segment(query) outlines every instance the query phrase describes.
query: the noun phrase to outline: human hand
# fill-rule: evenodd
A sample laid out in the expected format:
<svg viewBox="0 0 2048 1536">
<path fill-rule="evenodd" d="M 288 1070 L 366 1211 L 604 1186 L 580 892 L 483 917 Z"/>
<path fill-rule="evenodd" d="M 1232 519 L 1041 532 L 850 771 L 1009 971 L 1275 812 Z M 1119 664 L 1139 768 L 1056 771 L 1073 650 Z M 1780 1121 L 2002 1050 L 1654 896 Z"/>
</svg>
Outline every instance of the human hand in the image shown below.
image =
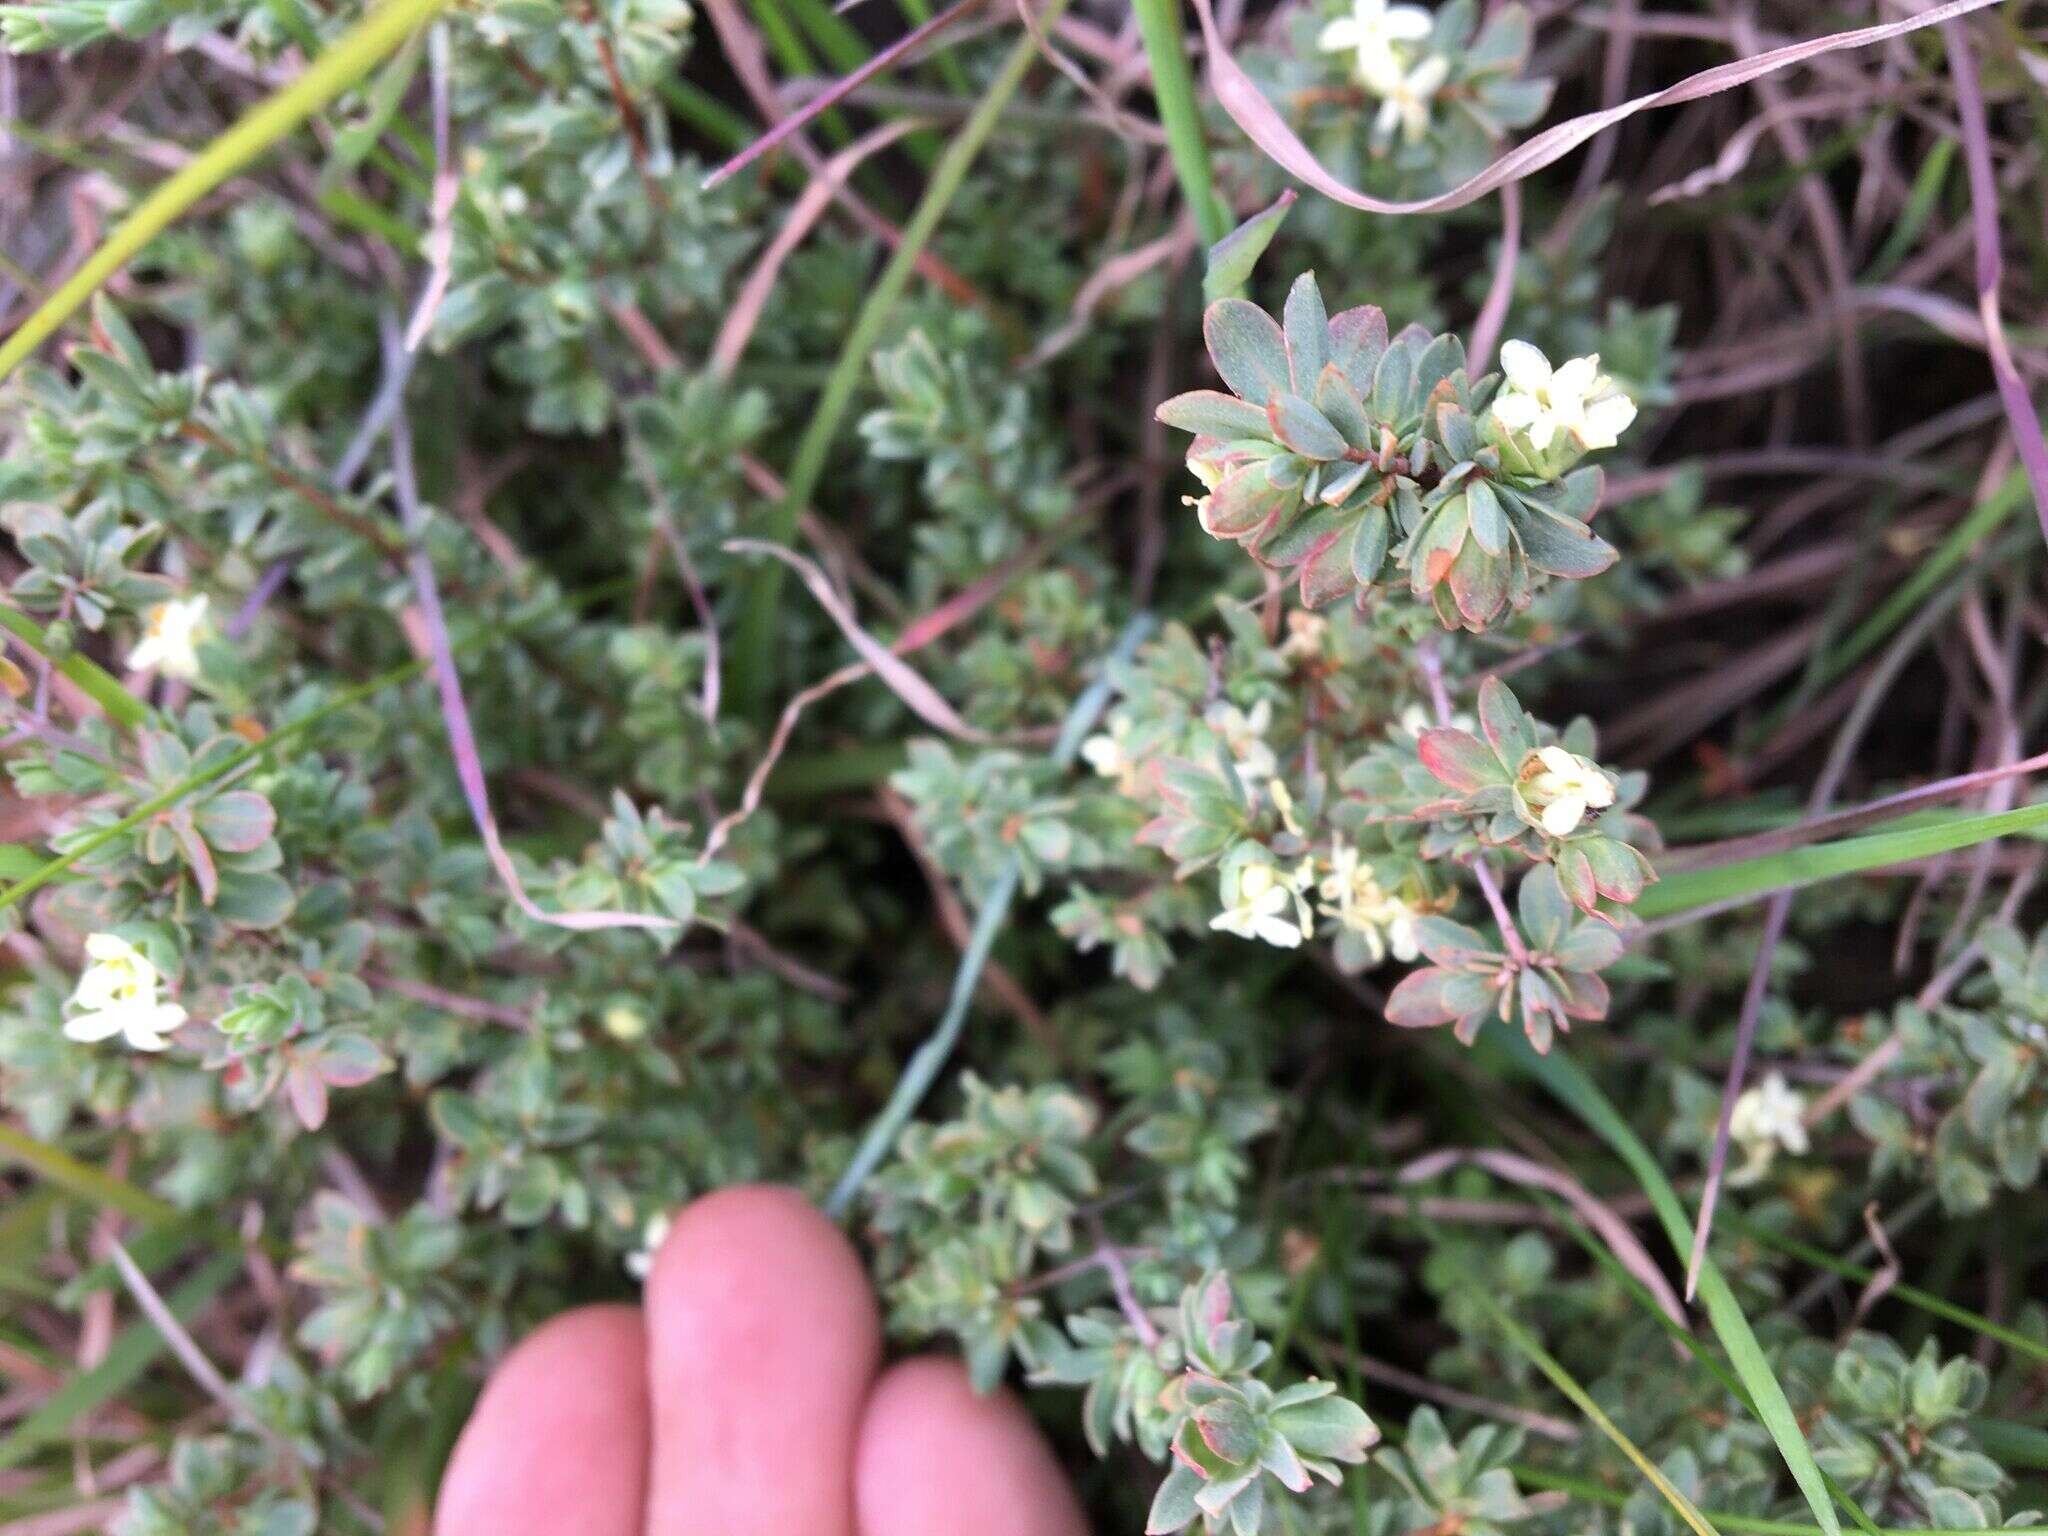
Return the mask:
<svg viewBox="0 0 2048 1536">
<path fill-rule="evenodd" d="M 435 1536 L 961 1536 L 1085 1536 L 1086 1523 L 1058 1465 L 1022 1407 L 1006 1393 L 977 1398 L 956 1362 L 928 1355 L 882 1370 L 879 1314 L 859 1259 L 836 1227 L 789 1189 L 751 1185 L 704 1196 L 679 1215 L 648 1276 L 644 1307 L 591 1306 L 556 1317 L 520 1344 L 494 1372 L 453 1452 L 436 1507 Z"/>
</svg>

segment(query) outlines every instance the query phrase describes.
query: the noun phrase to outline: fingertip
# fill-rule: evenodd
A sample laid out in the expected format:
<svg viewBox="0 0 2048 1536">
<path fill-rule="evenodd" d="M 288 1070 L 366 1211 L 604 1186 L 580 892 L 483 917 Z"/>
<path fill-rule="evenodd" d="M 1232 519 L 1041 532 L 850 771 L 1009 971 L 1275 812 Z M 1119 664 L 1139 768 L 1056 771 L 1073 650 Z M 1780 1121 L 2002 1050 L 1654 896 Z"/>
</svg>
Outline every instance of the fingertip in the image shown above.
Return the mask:
<svg viewBox="0 0 2048 1536">
<path fill-rule="evenodd" d="M 493 1372 L 453 1451 L 436 1499 L 435 1536 L 555 1536 L 571 1528 L 587 1536 L 640 1536 L 650 1441 L 650 1413 L 645 1365 L 645 1334 L 639 1309 L 626 1306 L 592 1306 L 565 1313 L 544 1324 L 512 1350 Z"/>
<path fill-rule="evenodd" d="M 1009 1391 L 977 1395 L 964 1368 L 955 1361 L 928 1355 L 888 1369 L 871 1394 L 861 1426 L 855 1466 L 855 1489 L 859 1536 L 955 1536 L 966 1530 L 981 1536 L 1087 1536 L 1086 1521 L 1064 1473 L 1030 1415 Z"/>
<path fill-rule="evenodd" d="M 679 1214 L 652 1267 L 646 1292 L 655 1439 L 647 1536 L 849 1535 L 852 1527 L 852 1457 L 860 1410 L 881 1357 L 880 1319 L 864 1268 L 853 1247 L 835 1225 L 791 1189 L 759 1185 L 733 1187 L 701 1198 Z"/>
</svg>

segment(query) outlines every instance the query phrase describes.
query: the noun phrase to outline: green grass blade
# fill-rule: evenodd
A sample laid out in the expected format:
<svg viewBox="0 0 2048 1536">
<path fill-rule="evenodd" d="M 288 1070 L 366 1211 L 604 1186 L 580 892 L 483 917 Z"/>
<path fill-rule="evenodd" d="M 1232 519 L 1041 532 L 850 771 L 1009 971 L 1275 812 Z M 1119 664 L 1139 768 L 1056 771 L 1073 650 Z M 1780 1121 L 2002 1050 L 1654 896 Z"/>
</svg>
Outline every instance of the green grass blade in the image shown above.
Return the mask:
<svg viewBox="0 0 2048 1536">
<path fill-rule="evenodd" d="M 962 97 L 974 94 L 974 87 L 964 68 L 950 51 L 940 50 L 933 55 L 933 62 L 947 88 Z M 913 27 L 929 22 L 933 14 L 928 0 L 897 0 L 897 9 Z"/>
<path fill-rule="evenodd" d="M 2031 503 L 2023 471 L 2015 469 L 2000 486 L 1953 528 L 1934 551 L 1916 564 L 1912 573 L 1815 671 L 1821 687 L 1837 679 L 1872 651 L 1980 546 L 2019 510 Z"/>
<path fill-rule="evenodd" d="M 154 713 L 148 705 L 127 691 L 117 679 L 82 654 L 74 652 L 55 664 L 56 670 L 102 707 L 110 719 L 125 727 L 132 728 L 151 719 Z M 42 627 L 25 614 L 12 608 L 0 607 L 0 625 L 42 656 L 48 657 L 48 643 Z"/>
<path fill-rule="evenodd" d="M 1649 887 L 1633 907 L 1637 915 L 1646 919 L 1665 917 L 1724 902 L 1752 898 L 1829 879 L 1913 861 L 2048 826 L 2048 802 L 2005 812 L 1940 818 L 1928 824 L 1790 849 L 1711 868 L 1676 872 Z"/>
<path fill-rule="evenodd" d="M 447 0 L 387 0 L 310 64 L 298 77 L 253 108 L 147 196 L 67 280 L 0 345 L 0 380 L 7 376 L 124 265 L 197 202 L 263 154 L 366 75 Z"/>
<path fill-rule="evenodd" d="M 115 1399 L 138 1380 L 168 1347 L 153 1326 L 145 1322 L 129 1326 L 118 1335 L 99 1364 L 65 1383 L 0 1441 L 0 1470 L 19 1466 L 43 1446 L 67 1437 L 74 1421 Z M 240 1271 L 243 1257 L 239 1252 L 217 1255 L 169 1294 L 168 1306 L 181 1321 L 188 1321 L 215 1298 Z"/>
<path fill-rule="evenodd" d="M 403 664 L 339 694 L 318 709 L 275 730 L 259 742 L 247 744 L 138 805 L 126 816 L 78 840 L 72 847 L 0 893 L 0 910 L 10 907 L 57 878 L 80 859 L 180 802 L 190 795 L 261 758 L 335 714 L 425 671 L 424 661 Z M 0 1150 L 7 1144 L 0 1138 Z"/>
<path fill-rule="evenodd" d="M 119 1178 L 102 1171 L 5 1124 L 0 1124 L 0 1160 L 15 1162 L 46 1181 L 85 1200 L 153 1224 L 178 1221 L 184 1216 L 175 1206 Z"/>
<path fill-rule="evenodd" d="M 848 1166 L 832 1189 L 824 1210 L 836 1219 L 844 1215 L 867 1178 L 894 1147 L 896 1140 L 956 1046 L 989 955 L 1005 924 L 1022 877 L 1022 864 L 1013 856 L 988 894 L 957 965 L 948 1004 L 938 1024 L 908 1062 L 886 1104 L 863 1135 Z M 1085 689 L 1070 707 L 1050 757 L 1062 769 L 1072 763 L 1083 739 L 1109 702 L 1109 667 L 1128 660 L 1154 627 L 1150 615 L 1141 614 L 1127 624 L 1111 653 L 1103 675 Z"/>
<path fill-rule="evenodd" d="M 1528 1488 L 1562 1492 L 1579 1499 L 1617 1509 L 1625 1507 L 1630 1495 L 1595 1480 L 1515 1462 L 1510 1467 L 1518 1483 Z M 1821 1536 L 1818 1527 L 1805 1523 L 1727 1511 L 1707 1510 L 1701 1513 L 1723 1531 L 1736 1536 Z M 1986 1536 L 1982 1533 L 1950 1528 L 1925 1529 L 1879 1528 L 1877 1536 Z M 2048 1536 L 2048 1526 L 1999 1528 L 1998 1536 Z"/>
<path fill-rule="evenodd" d="M 1200 114 L 1192 68 L 1188 58 L 1180 0 L 1132 0 L 1152 72 L 1154 94 L 1176 172 L 1203 246 L 1212 246 L 1230 233 L 1231 221 L 1214 183 L 1213 172 Z"/>
<path fill-rule="evenodd" d="M 2048 1470 L 2048 1429 L 2002 1419 L 1977 1419 L 1972 1422 L 1986 1453 L 2006 1469 Z"/>
<path fill-rule="evenodd" d="M 1898 1300 L 1968 1329 L 2031 1358 L 2048 1364 L 2048 1345 L 1920 1288 L 1896 1283 L 1885 1292 L 1885 1298 Z M 1815 1247 L 1731 1215 L 1724 1218 L 1730 1227 L 1752 1241 L 1777 1250 L 1810 1265 L 1864 1284 L 1876 1278 L 1874 1272 Z"/>
<path fill-rule="evenodd" d="M 756 536 L 783 545 L 792 539 L 800 510 L 810 502 L 821 480 L 827 457 L 874 349 L 922 253 L 1004 110 L 1038 55 L 1033 38 L 1020 38 L 972 113 L 950 141 L 897 245 L 864 301 L 796 450 L 782 499 L 755 531 Z M 776 622 L 784 569 L 779 561 L 762 561 L 755 568 L 746 587 L 734 646 L 732 686 L 739 709 L 758 716 L 771 690 L 778 637 Z M 1051 27 L 1068 0 L 1051 0 L 1041 15 L 1041 27 Z"/>
<path fill-rule="evenodd" d="M 1483 1288 L 1473 1287 L 1470 1293 L 1490 1315 L 1504 1336 L 1577 1408 L 1580 1413 L 1614 1444 L 1665 1499 L 1685 1523 L 1700 1536 L 1719 1536 L 1714 1527 L 1648 1456 L 1614 1422 L 1566 1369 Z"/>
<path fill-rule="evenodd" d="M 1698 1292 L 1715 1333 L 1825 1536 L 1840 1536 L 1840 1525 L 1830 1492 L 1783 1389 L 1771 1369 L 1742 1310 L 1717 1266 L 1710 1259 L 1702 1260 Z M 1499 1044 L 1514 1061 L 1602 1138 L 1629 1168 L 1651 1204 L 1676 1254 L 1689 1252 L 1692 1230 L 1685 1208 L 1651 1153 L 1599 1088 L 1572 1059 L 1560 1053 L 1538 1055 L 1518 1033 Z"/>
</svg>

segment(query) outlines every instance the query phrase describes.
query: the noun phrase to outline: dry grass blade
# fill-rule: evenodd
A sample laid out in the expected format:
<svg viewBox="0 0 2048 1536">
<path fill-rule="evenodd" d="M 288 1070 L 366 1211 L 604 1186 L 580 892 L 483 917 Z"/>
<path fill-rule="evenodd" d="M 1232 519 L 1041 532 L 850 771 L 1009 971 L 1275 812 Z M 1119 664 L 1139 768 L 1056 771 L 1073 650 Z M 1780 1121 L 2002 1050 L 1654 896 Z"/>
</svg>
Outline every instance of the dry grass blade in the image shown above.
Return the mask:
<svg viewBox="0 0 2048 1536">
<path fill-rule="evenodd" d="M 734 299 L 713 346 L 710 367 L 715 377 L 728 378 L 743 354 L 784 263 L 841 192 L 858 166 L 923 123 L 912 117 L 874 128 L 832 158 L 812 177 L 768 247 L 763 252 Z"/>
<path fill-rule="evenodd" d="M 402 408 L 395 412 L 390 427 L 394 489 L 406 530 L 415 545 L 408 559 L 427 651 L 455 768 L 469 809 L 491 863 L 513 903 L 532 921 L 576 932 L 623 928 L 665 931 L 678 927 L 673 919 L 649 914 L 595 911 L 551 912 L 533 902 L 503 841 L 492 809 L 475 733 L 463 693 L 431 556 L 423 541 L 426 513 L 420 500 L 413 466 L 410 427 Z M 387 368 L 397 368 L 406 348 L 387 314 L 384 324 Z"/>
<path fill-rule="evenodd" d="M 729 539 L 722 545 L 728 552 L 767 555 L 792 569 L 866 664 L 921 720 L 949 735 L 968 742 L 987 743 L 994 738 L 968 723 L 922 676 L 864 630 L 818 565 L 780 545 L 754 539 Z"/>
<path fill-rule="evenodd" d="M 1999 299 L 2003 268 L 1998 217 L 1999 197 L 1991 161 L 1990 139 L 1975 60 L 1966 30 L 1952 22 L 1943 28 L 1955 88 L 1971 201 L 1971 229 L 1975 248 L 1979 314 L 1998 392 L 2010 421 L 2014 443 L 2026 472 L 2044 535 L 2048 539 L 2048 446 L 2027 385 L 2019 375 L 2002 322 Z"/>
<path fill-rule="evenodd" d="M 1748 83 L 1762 76 L 1839 50 L 1869 46 L 1997 4 L 2001 0 L 1952 0 L 1910 18 L 1798 42 L 1703 71 L 1667 88 L 1557 124 L 1505 152 L 1488 167 L 1440 195 L 1409 201 L 1380 199 L 1358 191 L 1329 172 L 1298 137 L 1230 53 L 1217 25 L 1211 0 L 1193 0 L 1206 43 L 1210 86 L 1225 111 L 1267 156 L 1296 178 L 1343 205 L 1379 215 L 1407 215 L 1449 211 L 1470 204 L 1499 188 L 1541 170 L 1608 129 L 1644 111 L 1701 99 Z"/>
<path fill-rule="evenodd" d="M 955 3 L 880 50 L 858 68 L 851 71 L 793 113 L 789 114 L 744 150 L 709 173 L 700 184 L 708 191 L 739 172 L 870 80 L 896 66 L 908 54 L 985 0 L 959 0 Z M 919 124 L 902 124 L 903 131 Z M 834 163 L 848 152 L 844 150 Z"/>
<path fill-rule="evenodd" d="M 1453 1165 L 1477 1166 L 1508 1182 L 1557 1194 L 1607 1243 L 1615 1259 L 1646 1288 L 1670 1320 L 1682 1329 L 1686 1326 L 1684 1310 L 1663 1273 L 1627 1223 L 1576 1180 L 1561 1171 L 1513 1153 L 1490 1149 L 1450 1149 L 1426 1155 L 1401 1168 L 1398 1183 L 1417 1183 L 1433 1178 Z"/>
</svg>

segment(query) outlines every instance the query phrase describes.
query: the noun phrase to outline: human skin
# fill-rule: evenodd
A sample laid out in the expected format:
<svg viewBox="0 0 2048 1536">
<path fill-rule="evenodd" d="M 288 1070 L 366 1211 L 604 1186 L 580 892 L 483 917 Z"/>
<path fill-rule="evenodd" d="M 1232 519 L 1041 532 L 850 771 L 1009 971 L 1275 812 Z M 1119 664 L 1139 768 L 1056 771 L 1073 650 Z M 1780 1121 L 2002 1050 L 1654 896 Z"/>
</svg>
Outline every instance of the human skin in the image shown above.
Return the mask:
<svg viewBox="0 0 2048 1536">
<path fill-rule="evenodd" d="M 746 1185 L 703 1197 L 678 1216 L 648 1278 L 643 1307 L 591 1306 L 556 1317 L 514 1348 L 490 1379 L 453 1452 L 436 1507 L 435 1536 L 942 1536 L 1086 1536 L 1086 1522 L 1051 1453 L 1022 1407 L 1005 1393 L 977 1397 L 958 1363 L 931 1355 L 882 1369 L 879 1313 L 857 1256 L 836 1227 L 789 1189 Z"/>
</svg>

